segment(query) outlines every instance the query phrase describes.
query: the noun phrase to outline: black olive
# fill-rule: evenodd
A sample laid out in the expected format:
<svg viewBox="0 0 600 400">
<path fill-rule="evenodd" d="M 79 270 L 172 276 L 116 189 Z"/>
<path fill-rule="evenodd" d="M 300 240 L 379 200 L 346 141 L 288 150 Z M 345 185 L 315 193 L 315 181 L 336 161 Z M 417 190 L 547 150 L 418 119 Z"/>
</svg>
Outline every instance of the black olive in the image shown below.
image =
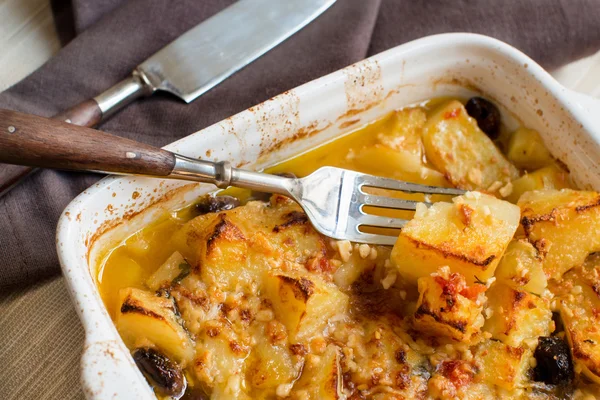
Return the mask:
<svg viewBox="0 0 600 400">
<path fill-rule="evenodd" d="M 496 139 L 499 135 L 500 131 L 501 115 L 497 107 L 489 101 L 480 97 L 473 97 L 467 101 L 465 107 L 468 114 L 477 121 L 478 127 L 492 139 Z"/>
<path fill-rule="evenodd" d="M 574 380 L 574 372 L 569 345 L 562 339 L 556 336 L 550 337 L 540 337 L 538 341 L 538 345 L 534 353 L 537 364 L 534 370 L 534 380 L 555 385 L 569 385 Z"/>
<path fill-rule="evenodd" d="M 209 400 L 210 396 L 205 393 L 200 387 L 196 386 L 192 387 L 188 387 L 188 388 L 183 396 L 180 400 Z"/>
<path fill-rule="evenodd" d="M 254 201 L 269 202 L 270 199 L 272 195 L 271 193 L 260 192 L 256 191 L 252 191 L 248 199 L 248 201 Z"/>
<path fill-rule="evenodd" d="M 181 397 L 185 391 L 187 385 L 186 380 L 181 369 L 167 357 L 155 349 L 149 348 L 137 348 L 132 355 L 138 367 L 154 388 L 161 393 L 165 395 L 177 398 Z"/>
<path fill-rule="evenodd" d="M 298 178 L 297 177 L 295 174 L 288 172 L 285 172 L 276 174 L 276 175 L 283 177 L 294 179 Z"/>
<path fill-rule="evenodd" d="M 561 332 L 564 332 L 565 328 L 564 329 L 564 324 L 561 317 L 559 312 L 555 311 L 553 312 L 552 313 L 552 320 L 554 321 L 555 325 L 555 329 L 553 333 L 553 335 L 555 335 Z"/>
<path fill-rule="evenodd" d="M 230 210 L 239 206 L 240 202 L 238 199 L 231 196 L 206 196 L 196 205 L 196 209 L 201 215 L 209 213 L 213 213 L 228 210 Z"/>
</svg>

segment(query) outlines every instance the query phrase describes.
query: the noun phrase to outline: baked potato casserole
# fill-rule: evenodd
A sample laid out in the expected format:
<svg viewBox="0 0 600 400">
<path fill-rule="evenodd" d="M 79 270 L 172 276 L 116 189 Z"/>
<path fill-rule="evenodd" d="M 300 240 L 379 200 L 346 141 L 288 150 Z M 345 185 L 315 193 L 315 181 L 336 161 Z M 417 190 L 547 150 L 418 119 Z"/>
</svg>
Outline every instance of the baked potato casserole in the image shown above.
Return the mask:
<svg viewBox="0 0 600 400">
<path fill-rule="evenodd" d="M 332 240 L 317 233 L 300 207 L 290 199 L 231 189 L 199 200 L 194 206 L 174 211 L 109 250 L 99 266 L 97 280 L 106 307 L 137 364 L 159 398 L 214 399 L 393 399 L 596 398 L 600 393 L 600 275 L 600 194 L 575 189 L 566 167 L 549 153 L 537 132 L 525 127 L 509 132 L 494 104 L 478 96 L 465 102 L 455 99 L 438 99 L 398 111 L 355 132 L 268 170 L 273 173 L 292 173 L 302 177 L 325 164 L 412 182 L 467 189 L 467 194 L 453 198 L 394 192 L 387 195 L 421 201 L 416 212 L 376 209 L 371 212 L 411 219 L 401 231 L 384 230 L 399 237 L 393 248 Z"/>
</svg>

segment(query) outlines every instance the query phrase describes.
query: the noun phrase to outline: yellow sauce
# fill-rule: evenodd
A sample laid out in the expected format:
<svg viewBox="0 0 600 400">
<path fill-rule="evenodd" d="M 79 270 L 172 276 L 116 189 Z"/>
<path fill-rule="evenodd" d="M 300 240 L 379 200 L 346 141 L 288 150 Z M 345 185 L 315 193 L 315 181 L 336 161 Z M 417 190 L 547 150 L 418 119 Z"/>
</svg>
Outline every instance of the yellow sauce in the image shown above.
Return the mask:
<svg viewBox="0 0 600 400">
<path fill-rule="evenodd" d="M 103 300 L 113 319 L 116 311 L 119 290 L 128 287 L 144 287 L 144 282 L 167 258 L 174 250 L 169 244 L 170 236 L 186 222 L 196 215 L 192 206 L 166 215 L 163 219 L 146 227 L 133 235 L 111 252 L 98 272 L 98 286 Z M 331 166 L 350 169 L 370 174 L 400 179 L 406 179 L 401 170 L 382 169 L 380 160 L 373 159 L 368 162 L 363 159 L 358 161 L 352 155 L 358 153 L 361 149 L 371 147 L 376 143 L 378 134 L 394 130 L 395 112 L 379 120 L 371 123 L 349 134 L 308 152 L 269 168 L 265 172 L 276 174 L 281 173 L 292 173 L 299 177 L 303 177 L 324 166 Z M 251 195 L 249 191 L 236 188 L 230 188 L 220 193 L 236 197 L 244 201 Z M 410 217 L 411 212 L 391 212 L 383 210 L 380 214 L 406 217 Z M 421 195 L 397 194 L 403 198 L 422 199 Z M 431 183 L 426 179 L 422 183 Z"/>
<path fill-rule="evenodd" d="M 111 251 L 103 264 L 98 270 L 98 284 L 102 298 L 110 314 L 114 318 L 119 289 L 130 287 L 144 287 L 143 283 L 167 258 L 174 250 L 169 244 L 170 235 L 196 215 L 192 206 L 166 215 L 162 219 L 148 226 L 133 235 L 118 247 Z M 397 126 L 396 113 L 393 112 L 381 119 L 370 123 L 346 135 L 305 153 L 287 160 L 265 170 L 268 174 L 291 173 L 303 178 L 323 166 L 330 166 L 349 169 L 369 174 L 420 183 L 441 186 L 449 186 L 446 180 L 437 176 L 423 178 L 407 173 L 380 159 L 356 156 L 361 150 L 371 148 L 378 142 L 378 135 L 392 132 Z M 378 209 L 371 210 L 373 214 L 410 219 L 413 212 L 405 211 Z M 230 188 L 219 194 L 234 196 L 244 202 L 252 195 L 247 189 Z M 429 113 L 448 99 L 441 98 L 428 101 L 419 107 Z M 387 195 L 412 200 L 423 200 L 423 195 L 394 192 Z M 432 200 L 441 200 L 444 196 L 432 196 Z M 364 231 L 373 231 L 366 227 Z"/>
</svg>

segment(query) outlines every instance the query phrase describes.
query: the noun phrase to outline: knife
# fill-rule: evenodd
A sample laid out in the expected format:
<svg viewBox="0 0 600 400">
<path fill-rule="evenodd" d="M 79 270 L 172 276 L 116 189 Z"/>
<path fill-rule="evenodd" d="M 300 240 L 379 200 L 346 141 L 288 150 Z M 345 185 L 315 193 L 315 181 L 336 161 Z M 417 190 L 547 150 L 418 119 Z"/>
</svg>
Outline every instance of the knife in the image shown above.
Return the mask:
<svg viewBox="0 0 600 400">
<path fill-rule="evenodd" d="M 166 91 L 189 103 L 282 42 L 308 24 L 332 5 L 337 0 L 240 0 L 193 28 L 137 66 L 130 76 L 92 99 L 87 100 L 53 117 L 55 119 L 82 126 L 93 127 L 137 99 L 148 96 L 157 91 Z M 0 198 L 35 169 L 16 165 L 0 164 Z"/>
</svg>

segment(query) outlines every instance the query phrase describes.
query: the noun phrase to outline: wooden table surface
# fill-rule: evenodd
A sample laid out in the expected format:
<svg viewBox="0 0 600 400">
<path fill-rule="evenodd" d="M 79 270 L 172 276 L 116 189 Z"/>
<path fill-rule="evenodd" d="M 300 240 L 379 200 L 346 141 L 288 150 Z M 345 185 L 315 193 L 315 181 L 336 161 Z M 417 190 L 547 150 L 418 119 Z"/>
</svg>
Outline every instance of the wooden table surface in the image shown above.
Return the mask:
<svg viewBox="0 0 600 400">
<path fill-rule="evenodd" d="M 0 91 L 19 81 L 40 66 L 60 49 L 60 43 L 55 31 L 49 0 L 0 0 Z"/>
</svg>

